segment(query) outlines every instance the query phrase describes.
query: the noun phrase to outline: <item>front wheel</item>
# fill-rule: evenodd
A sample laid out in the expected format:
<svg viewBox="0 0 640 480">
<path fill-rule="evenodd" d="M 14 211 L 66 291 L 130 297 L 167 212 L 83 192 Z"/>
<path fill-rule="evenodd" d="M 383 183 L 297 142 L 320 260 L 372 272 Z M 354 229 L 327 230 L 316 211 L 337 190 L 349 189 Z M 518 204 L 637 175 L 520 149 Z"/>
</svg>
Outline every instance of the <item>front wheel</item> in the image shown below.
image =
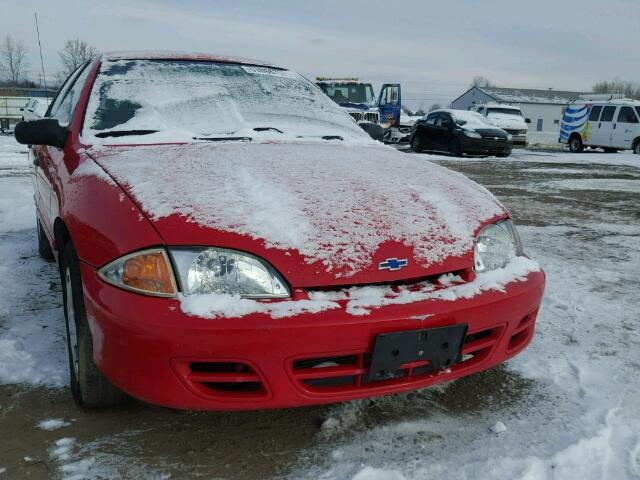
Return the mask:
<svg viewBox="0 0 640 480">
<path fill-rule="evenodd" d="M 569 145 L 570 152 L 575 153 L 580 153 L 584 151 L 584 145 L 580 136 L 576 135 L 570 138 Z"/>
<path fill-rule="evenodd" d="M 640 155 L 640 140 L 639 140 L 634 144 L 633 149 L 633 153 L 637 155 Z"/>
<path fill-rule="evenodd" d="M 50 261 L 54 260 L 54 255 L 51 246 L 47 237 L 43 229 L 39 220 L 37 220 L 37 232 L 38 252 L 41 258 Z"/>
<path fill-rule="evenodd" d="M 462 150 L 460 142 L 460 140 L 456 138 L 454 138 L 450 140 L 448 148 L 450 154 L 457 157 L 461 157 L 462 155 Z"/>
<path fill-rule="evenodd" d="M 67 242 L 62 249 L 60 263 L 66 328 L 71 390 L 74 401 L 80 406 L 92 408 L 110 407 L 122 403 L 126 396 L 105 378 L 97 368 L 93 360 L 93 351 L 92 336 L 89 327 L 86 314 L 78 260 L 71 243 Z"/>
<path fill-rule="evenodd" d="M 418 135 L 414 135 L 414 136 L 411 141 L 411 147 L 413 151 L 417 153 L 421 153 L 423 150 L 422 144 L 421 140 Z"/>
</svg>

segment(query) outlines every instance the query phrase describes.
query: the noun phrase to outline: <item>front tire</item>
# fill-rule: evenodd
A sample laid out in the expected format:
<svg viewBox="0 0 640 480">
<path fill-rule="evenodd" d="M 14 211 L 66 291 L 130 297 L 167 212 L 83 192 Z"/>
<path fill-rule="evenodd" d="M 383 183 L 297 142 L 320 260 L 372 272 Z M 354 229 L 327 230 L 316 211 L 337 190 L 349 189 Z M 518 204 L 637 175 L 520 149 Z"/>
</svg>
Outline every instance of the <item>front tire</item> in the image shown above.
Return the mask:
<svg viewBox="0 0 640 480">
<path fill-rule="evenodd" d="M 454 138 L 450 140 L 448 148 L 449 148 L 449 153 L 454 156 L 458 157 L 462 157 L 462 150 L 460 140 L 456 138 Z"/>
<path fill-rule="evenodd" d="M 633 153 L 637 155 L 640 155 L 640 140 L 637 140 L 634 145 L 633 148 Z"/>
<path fill-rule="evenodd" d="M 50 244 L 48 239 L 45 234 L 39 220 L 37 220 L 37 232 L 38 252 L 40 257 L 48 261 L 54 260 L 54 255 Z"/>
<path fill-rule="evenodd" d="M 423 150 L 422 143 L 418 135 L 414 135 L 411 141 L 411 147 L 413 151 L 417 153 L 421 153 Z"/>
<path fill-rule="evenodd" d="M 570 138 L 569 143 L 569 149 L 571 153 L 582 153 L 584 150 L 584 145 L 580 136 L 578 135 L 574 135 Z"/>
<path fill-rule="evenodd" d="M 62 249 L 60 261 L 64 306 L 70 374 L 71 393 L 77 405 L 90 408 L 101 408 L 114 406 L 123 402 L 126 396 L 105 378 L 97 368 L 93 360 L 93 348 L 91 332 L 88 323 L 84 303 L 82 284 L 78 260 L 71 243 L 67 242 Z"/>
</svg>

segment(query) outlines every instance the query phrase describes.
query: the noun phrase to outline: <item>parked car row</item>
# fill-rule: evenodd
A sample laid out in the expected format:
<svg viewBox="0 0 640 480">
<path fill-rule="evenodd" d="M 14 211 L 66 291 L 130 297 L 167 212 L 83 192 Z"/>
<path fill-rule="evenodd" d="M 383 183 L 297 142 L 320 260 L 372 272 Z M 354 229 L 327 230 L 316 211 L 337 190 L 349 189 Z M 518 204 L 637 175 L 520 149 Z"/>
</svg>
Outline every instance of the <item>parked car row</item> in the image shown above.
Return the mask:
<svg viewBox="0 0 640 480">
<path fill-rule="evenodd" d="M 526 255 L 508 210 L 490 193 L 462 175 L 413 155 L 406 155 L 372 140 L 345 111 L 300 74 L 271 64 L 214 55 L 136 52 L 99 55 L 77 68 L 64 83 L 42 119 L 19 122 L 15 129 L 16 140 L 28 146 L 33 169 L 38 251 L 43 258 L 57 261 L 62 287 L 71 392 L 78 405 L 94 408 L 115 405 L 128 395 L 150 403 L 184 409 L 219 410 L 257 409 L 321 404 L 409 391 L 488 369 L 520 353 L 532 339 L 545 284 L 544 271 Z M 433 111 L 412 128 L 413 148 L 460 153 L 468 151 L 509 155 L 513 139 L 477 112 Z"/>
</svg>

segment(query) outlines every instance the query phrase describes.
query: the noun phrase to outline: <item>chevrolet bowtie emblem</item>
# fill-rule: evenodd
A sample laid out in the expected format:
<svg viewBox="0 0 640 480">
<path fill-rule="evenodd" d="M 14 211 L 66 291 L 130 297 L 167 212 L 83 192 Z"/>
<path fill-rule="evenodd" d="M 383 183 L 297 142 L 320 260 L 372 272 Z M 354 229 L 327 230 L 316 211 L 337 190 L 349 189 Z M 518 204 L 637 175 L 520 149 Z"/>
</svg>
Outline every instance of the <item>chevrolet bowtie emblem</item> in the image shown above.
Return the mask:
<svg viewBox="0 0 640 480">
<path fill-rule="evenodd" d="M 386 269 L 392 271 L 396 271 L 408 265 L 408 260 L 406 259 L 389 258 L 379 263 L 378 270 L 382 270 Z"/>
</svg>

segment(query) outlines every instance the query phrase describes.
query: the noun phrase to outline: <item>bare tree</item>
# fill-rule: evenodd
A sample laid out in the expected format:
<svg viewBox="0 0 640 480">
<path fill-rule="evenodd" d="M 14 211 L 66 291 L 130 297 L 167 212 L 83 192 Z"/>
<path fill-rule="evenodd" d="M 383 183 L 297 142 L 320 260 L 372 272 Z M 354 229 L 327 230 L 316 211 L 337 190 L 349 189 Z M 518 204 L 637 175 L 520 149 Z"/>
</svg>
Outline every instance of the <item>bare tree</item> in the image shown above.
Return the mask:
<svg viewBox="0 0 640 480">
<path fill-rule="evenodd" d="M 90 59 L 97 54 L 97 50 L 92 46 L 87 43 L 76 38 L 76 39 L 66 41 L 64 48 L 58 52 L 62 65 L 62 70 L 57 76 L 59 81 L 62 82 L 78 67 Z"/>
<path fill-rule="evenodd" d="M 480 88 L 485 87 L 492 87 L 494 86 L 491 81 L 487 78 L 482 76 L 475 76 L 472 81 L 471 86 L 472 87 L 476 87 Z"/>
<path fill-rule="evenodd" d="M 435 103 L 430 106 L 428 111 L 430 112 L 433 111 L 438 110 L 442 108 L 440 104 L 439 103 Z"/>
<path fill-rule="evenodd" d="M 24 44 L 20 41 L 15 41 L 11 36 L 7 35 L 4 41 L 0 46 L 0 70 L 10 83 L 14 85 L 18 84 L 25 77 L 28 66 L 27 54 L 28 52 Z"/>
<path fill-rule="evenodd" d="M 606 81 L 600 82 L 595 84 L 592 89 L 594 93 L 613 94 L 621 94 L 628 98 L 640 99 L 640 85 L 632 82 L 623 81 L 619 79 L 616 79 L 610 82 Z"/>
</svg>

